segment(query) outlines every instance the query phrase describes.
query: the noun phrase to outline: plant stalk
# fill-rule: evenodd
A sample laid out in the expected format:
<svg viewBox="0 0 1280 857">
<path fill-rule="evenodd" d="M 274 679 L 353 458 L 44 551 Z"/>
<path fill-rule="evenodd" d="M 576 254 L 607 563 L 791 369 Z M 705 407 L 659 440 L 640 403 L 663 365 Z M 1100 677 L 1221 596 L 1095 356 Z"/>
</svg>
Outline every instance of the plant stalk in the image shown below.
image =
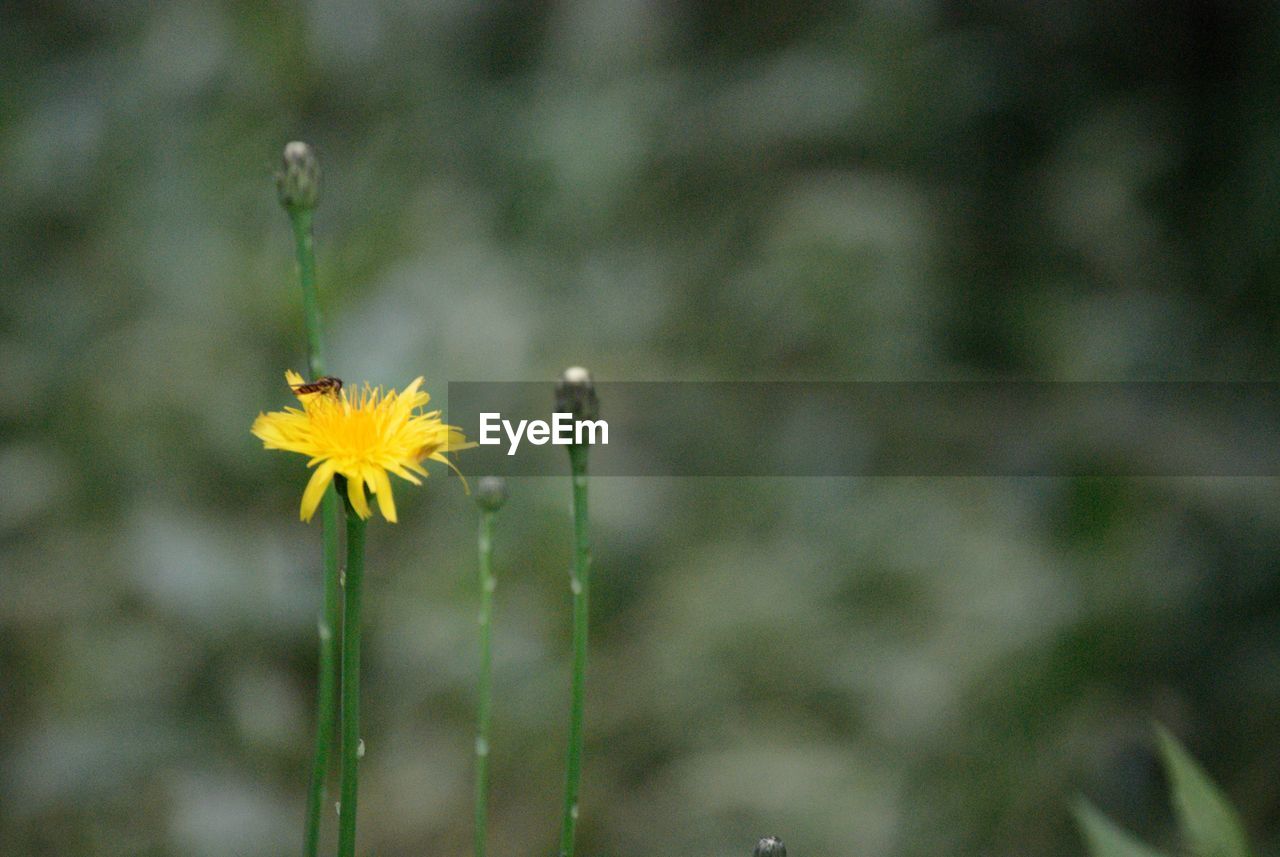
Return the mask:
<svg viewBox="0 0 1280 857">
<path fill-rule="evenodd" d="M 478 572 L 480 591 L 479 625 L 480 629 L 480 662 L 478 682 L 477 729 L 475 742 L 474 857 L 485 857 L 487 838 L 488 761 L 490 749 L 490 730 L 492 707 L 492 624 L 493 602 L 496 583 L 491 564 L 494 511 L 482 510 L 480 520 L 478 542 Z"/>
<path fill-rule="evenodd" d="M 318 857 L 319 838 L 336 717 L 338 628 L 341 606 L 341 588 L 339 579 L 338 498 L 331 485 L 324 497 L 321 511 L 322 517 L 324 579 L 323 612 L 318 623 L 319 633 L 316 727 L 312 772 L 308 798 L 304 853 L 304 857 Z"/>
<path fill-rule="evenodd" d="M 332 484 L 323 497 L 321 511 L 323 553 L 323 611 L 318 623 L 318 666 L 315 740 L 304 837 L 304 857 L 318 857 L 320 833 L 337 704 L 337 631 L 340 615 L 339 550 L 339 500 Z M 309 370 L 313 379 L 324 375 L 326 365 L 316 277 L 316 268 L 312 227 L 313 209 L 287 206 L 293 232 L 303 303 Z"/>
<path fill-rule="evenodd" d="M 590 557 L 587 498 L 587 467 L 588 447 L 584 445 L 569 446 L 573 492 L 573 511 L 575 540 L 573 569 L 571 575 L 571 591 L 573 599 L 573 665 L 569 738 L 560 853 L 561 857 L 573 857 L 577 822 L 583 748 L 583 721 L 588 640 Z"/>
<path fill-rule="evenodd" d="M 304 319 L 308 348 L 309 369 L 313 380 L 325 375 L 325 365 L 322 323 L 316 284 L 316 268 L 312 227 L 314 211 L 308 208 L 290 208 L 288 211 L 293 229 L 300 281 L 302 286 Z"/>
<path fill-rule="evenodd" d="M 358 771 L 360 752 L 359 681 L 361 633 L 360 616 L 362 598 L 366 521 L 348 507 L 347 514 L 347 559 L 343 589 L 342 665 L 341 672 L 341 776 L 339 815 L 339 857 L 354 857 L 356 834 Z"/>
</svg>

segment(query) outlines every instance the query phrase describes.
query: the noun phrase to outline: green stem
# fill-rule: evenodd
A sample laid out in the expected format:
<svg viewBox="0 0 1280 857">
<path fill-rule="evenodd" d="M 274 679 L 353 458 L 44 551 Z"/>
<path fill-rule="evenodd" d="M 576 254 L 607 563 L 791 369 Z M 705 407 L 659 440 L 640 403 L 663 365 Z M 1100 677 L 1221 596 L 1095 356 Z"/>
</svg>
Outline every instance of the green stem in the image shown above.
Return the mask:
<svg viewBox="0 0 1280 857">
<path fill-rule="evenodd" d="M 338 559 L 339 553 L 338 528 L 338 499 L 332 485 L 323 497 L 322 512 L 324 579 L 324 607 L 319 623 L 319 647 L 316 728 L 313 765 L 308 800 L 304 852 L 305 857 L 318 857 L 319 838 L 331 749 L 335 724 L 338 629 L 341 605 Z"/>
<path fill-rule="evenodd" d="M 318 857 L 320 828 L 325 800 L 325 790 L 335 723 L 337 654 L 340 601 L 338 529 L 339 525 L 339 501 L 335 489 L 330 485 L 324 496 L 322 506 L 324 601 L 323 612 L 318 623 L 319 631 L 316 731 L 304 839 L 304 857 Z M 309 369 L 313 379 L 324 375 L 325 363 L 312 231 L 313 209 L 289 206 L 288 211 L 294 236 L 307 339 Z"/>
<path fill-rule="evenodd" d="M 577 821 L 583 747 L 583 719 L 588 637 L 590 558 L 587 501 L 587 446 L 569 446 L 572 477 L 575 542 L 574 561 L 571 577 L 571 590 L 573 597 L 573 666 L 570 725 L 560 852 L 561 857 L 573 857 Z"/>
<path fill-rule="evenodd" d="M 347 559 L 344 582 L 341 687 L 341 780 L 339 814 L 339 857 L 353 857 L 355 849 L 357 807 L 358 761 L 360 756 L 359 685 L 361 629 L 360 618 L 366 522 L 352 510 L 347 509 Z"/>
<path fill-rule="evenodd" d="M 302 285 L 304 320 L 308 345 L 309 367 L 312 380 L 325 375 L 325 366 L 321 316 L 316 285 L 316 271 L 313 236 L 312 232 L 313 210 L 308 208 L 289 208 L 289 214 L 293 228 L 300 281 Z"/>
<path fill-rule="evenodd" d="M 474 857 L 486 857 L 487 818 L 488 768 L 490 737 L 492 682 L 492 622 L 493 600 L 496 583 L 491 567 L 493 520 L 495 512 L 484 509 L 481 513 L 478 542 L 480 601 L 479 623 L 480 627 L 480 667 L 478 685 L 477 733 L 475 742 L 476 772 L 474 803 Z"/>
</svg>

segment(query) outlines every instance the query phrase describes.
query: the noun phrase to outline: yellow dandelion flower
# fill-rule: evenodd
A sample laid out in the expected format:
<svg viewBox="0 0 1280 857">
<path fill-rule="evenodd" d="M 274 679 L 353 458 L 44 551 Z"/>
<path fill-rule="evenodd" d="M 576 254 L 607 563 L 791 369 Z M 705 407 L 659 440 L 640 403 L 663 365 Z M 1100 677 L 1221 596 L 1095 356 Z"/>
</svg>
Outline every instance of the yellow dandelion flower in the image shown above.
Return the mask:
<svg viewBox="0 0 1280 857">
<path fill-rule="evenodd" d="M 428 473 L 420 464 L 427 459 L 441 462 L 456 470 L 445 454 L 474 446 L 466 441 L 461 431 L 440 421 L 440 411 L 416 412 L 430 401 L 428 394 L 419 390 L 424 378 L 418 377 L 402 392 L 366 386 L 358 391 L 326 389 L 319 392 L 296 393 L 302 407 L 258 415 L 250 431 L 263 441 L 265 449 L 278 449 L 310 456 L 308 467 L 316 468 L 302 495 L 300 518 L 309 522 L 334 475 L 345 476 L 350 504 L 363 519 L 372 515 L 364 491 L 366 485 L 375 496 L 383 517 L 396 523 L 397 515 L 388 472 L 417 485 Z M 286 371 L 286 380 L 295 391 L 305 380 L 294 371 Z"/>
</svg>

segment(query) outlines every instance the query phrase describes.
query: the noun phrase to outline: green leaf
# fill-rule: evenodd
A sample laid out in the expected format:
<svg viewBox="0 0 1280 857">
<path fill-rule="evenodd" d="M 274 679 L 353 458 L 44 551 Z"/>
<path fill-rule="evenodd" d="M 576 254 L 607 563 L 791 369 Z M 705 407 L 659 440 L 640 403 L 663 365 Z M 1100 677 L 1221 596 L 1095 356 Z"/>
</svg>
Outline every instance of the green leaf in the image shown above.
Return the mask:
<svg viewBox="0 0 1280 857">
<path fill-rule="evenodd" d="M 1243 826 L 1235 810 L 1212 781 L 1170 733 L 1161 727 L 1157 727 L 1160 745 L 1171 787 L 1173 804 L 1188 851 L 1195 857 L 1249 857 L 1250 850 Z"/>
<path fill-rule="evenodd" d="M 1089 850 L 1091 857 L 1166 857 L 1163 853 L 1147 845 L 1113 822 L 1087 801 L 1080 800 L 1075 804 L 1074 813 Z"/>
</svg>

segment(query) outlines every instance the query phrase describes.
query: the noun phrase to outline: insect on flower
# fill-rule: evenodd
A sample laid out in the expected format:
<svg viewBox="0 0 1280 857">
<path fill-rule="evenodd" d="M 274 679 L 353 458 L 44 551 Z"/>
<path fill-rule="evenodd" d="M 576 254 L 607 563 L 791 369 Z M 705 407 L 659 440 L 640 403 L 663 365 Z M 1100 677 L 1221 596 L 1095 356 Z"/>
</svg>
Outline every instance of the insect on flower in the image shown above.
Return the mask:
<svg viewBox="0 0 1280 857">
<path fill-rule="evenodd" d="M 397 520 L 389 473 L 416 485 L 428 474 L 422 464 L 429 459 L 456 469 L 447 454 L 472 447 L 458 428 L 442 423 L 439 411 L 424 411 L 430 397 L 420 389 L 424 378 L 418 377 L 401 391 L 365 385 L 362 389 L 342 388 L 342 381 L 326 376 L 308 384 L 297 372 L 289 371 L 285 377 L 300 406 L 258 415 L 251 430 L 268 448 L 306 455 L 313 472 L 301 499 L 300 516 L 305 521 L 312 517 L 330 483 L 339 475 L 345 478 L 348 498 L 353 508 L 362 519 L 371 515 L 365 488 L 375 495 L 379 509 L 389 523 Z"/>
<path fill-rule="evenodd" d="M 309 383 L 290 384 L 291 389 L 297 396 L 321 393 L 328 393 L 336 396 L 341 390 L 343 386 L 341 379 L 331 376 L 323 376 Z"/>
</svg>

